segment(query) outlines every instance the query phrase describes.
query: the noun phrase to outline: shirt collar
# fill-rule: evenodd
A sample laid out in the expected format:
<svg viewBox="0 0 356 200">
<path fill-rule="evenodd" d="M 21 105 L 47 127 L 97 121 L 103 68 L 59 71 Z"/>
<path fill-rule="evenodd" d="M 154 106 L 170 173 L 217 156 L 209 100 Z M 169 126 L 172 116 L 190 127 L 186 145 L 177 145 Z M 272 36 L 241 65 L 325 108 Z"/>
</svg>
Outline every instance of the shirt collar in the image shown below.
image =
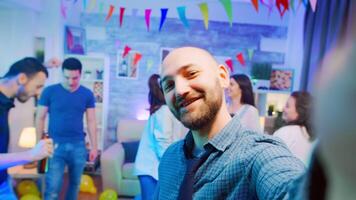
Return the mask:
<svg viewBox="0 0 356 200">
<path fill-rule="evenodd" d="M 235 115 L 230 121 L 224 128 L 211 139 L 210 139 L 206 145 L 204 145 L 204 149 L 210 148 L 212 147 L 220 151 L 225 151 L 227 147 L 231 145 L 237 138 L 236 137 L 236 133 L 241 129 L 241 125 L 239 119 Z M 184 149 L 184 153 L 186 158 L 193 158 L 193 152 L 195 144 L 194 141 L 193 136 L 191 131 L 189 131 L 184 140 L 183 149 Z"/>
<path fill-rule="evenodd" d="M 0 91 L 0 107 L 8 108 L 9 109 L 13 107 L 14 107 L 14 100 L 13 98 L 9 98 L 6 96 Z"/>
</svg>

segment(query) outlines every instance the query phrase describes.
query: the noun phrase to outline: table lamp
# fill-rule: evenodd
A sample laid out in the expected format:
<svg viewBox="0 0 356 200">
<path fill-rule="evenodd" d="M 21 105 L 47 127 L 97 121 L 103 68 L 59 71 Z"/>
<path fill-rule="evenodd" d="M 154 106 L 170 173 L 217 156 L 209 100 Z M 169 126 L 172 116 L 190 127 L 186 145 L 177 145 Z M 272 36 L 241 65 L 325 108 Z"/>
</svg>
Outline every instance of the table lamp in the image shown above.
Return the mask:
<svg viewBox="0 0 356 200">
<path fill-rule="evenodd" d="M 35 127 L 25 127 L 27 128 L 23 128 L 23 129 L 21 132 L 20 137 L 18 143 L 19 146 L 25 148 L 33 148 L 36 144 L 36 139 L 37 141 L 36 135 L 36 131 Z M 25 168 L 33 168 L 37 166 L 37 162 L 30 162 L 32 163 L 25 164 L 24 167 Z"/>
</svg>

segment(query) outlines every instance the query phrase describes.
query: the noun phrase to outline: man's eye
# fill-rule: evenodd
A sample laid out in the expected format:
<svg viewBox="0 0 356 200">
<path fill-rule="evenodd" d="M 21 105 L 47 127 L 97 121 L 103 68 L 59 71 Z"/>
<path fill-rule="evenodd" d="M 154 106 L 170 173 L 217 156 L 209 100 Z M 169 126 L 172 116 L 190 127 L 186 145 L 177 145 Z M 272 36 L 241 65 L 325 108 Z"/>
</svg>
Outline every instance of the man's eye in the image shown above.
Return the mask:
<svg viewBox="0 0 356 200">
<path fill-rule="evenodd" d="M 165 83 L 163 86 L 163 90 L 167 92 L 171 90 L 173 88 L 174 84 L 169 82 L 170 83 Z"/>
<path fill-rule="evenodd" d="M 197 71 L 190 71 L 187 73 L 188 77 L 192 78 L 196 76 L 197 75 Z"/>
</svg>

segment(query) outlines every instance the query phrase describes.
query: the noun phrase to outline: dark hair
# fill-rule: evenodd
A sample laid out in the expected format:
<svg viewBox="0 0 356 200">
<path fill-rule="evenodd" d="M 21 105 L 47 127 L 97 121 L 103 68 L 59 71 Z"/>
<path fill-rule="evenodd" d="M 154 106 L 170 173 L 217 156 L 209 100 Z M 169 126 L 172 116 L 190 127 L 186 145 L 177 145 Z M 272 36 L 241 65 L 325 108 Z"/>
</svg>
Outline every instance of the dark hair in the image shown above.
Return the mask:
<svg viewBox="0 0 356 200">
<path fill-rule="evenodd" d="M 254 98 L 253 93 L 252 85 L 250 80 L 249 77 L 243 74 L 235 74 L 231 76 L 238 84 L 241 90 L 241 103 L 250 105 L 255 106 Z"/>
<path fill-rule="evenodd" d="M 10 68 L 3 78 L 7 78 L 11 77 L 16 76 L 21 73 L 23 73 L 28 77 L 30 78 L 40 72 L 46 73 L 45 74 L 47 78 L 48 76 L 48 72 L 46 68 L 40 61 L 35 58 L 31 57 L 26 57 L 16 62 L 10 66 Z"/>
<path fill-rule="evenodd" d="M 73 71 L 74 70 L 79 70 L 80 74 L 82 71 L 82 65 L 80 61 L 76 58 L 72 57 L 65 59 L 62 65 L 62 70 L 64 70 L 64 69 Z"/>
<path fill-rule="evenodd" d="M 297 119 L 287 123 L 289 125 L 296 125 L 305 126 L 311 139 L 315 138 L 314 137 L 311 124 L 311 116 L 312 102 L 312 98 L 310 94 L 306 91 L 296 91 L 291 94 L 291 97 L 295 98 L 296 111 L 298 115 Z"/>
<path fill-rule="evenodd" d="M 163 92 L 160 86 L 159 81 L 160 77 L 158 74 L 154 74 L 152 75 L 151 75 L 148 81 L 149 91 L 148 99 L 150 106 L 149 110 L 151 115 L 156 111 L 163 105 L 166 104 L 164 97 Z"/>
</svg>

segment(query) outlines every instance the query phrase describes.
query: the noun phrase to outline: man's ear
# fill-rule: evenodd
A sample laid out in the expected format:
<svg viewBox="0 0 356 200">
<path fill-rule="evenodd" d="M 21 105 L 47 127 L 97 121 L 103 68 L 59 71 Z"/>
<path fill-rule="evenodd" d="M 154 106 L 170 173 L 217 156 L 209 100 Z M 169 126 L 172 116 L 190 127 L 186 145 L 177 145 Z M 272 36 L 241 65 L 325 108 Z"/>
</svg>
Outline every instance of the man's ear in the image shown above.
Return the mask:
<svg viewBox="0 0 356 200">
<path fill-rule="evenodd" d="M 225 66 L 221 64 L 218 67 L 219 78 L 221 86 L 224 88 L 228 88 L 230 83 L 230 76 L 229 72 Z"/>
<path fill-rule="evenodd" d="M 17 78 L 17 82 L 19 85 L 23 85 L 27 83 L 29 78 L 28 78 L 26 74 L 22 73 L 21 73 L 19 74 L 18 74 Z"/>
</svg>

